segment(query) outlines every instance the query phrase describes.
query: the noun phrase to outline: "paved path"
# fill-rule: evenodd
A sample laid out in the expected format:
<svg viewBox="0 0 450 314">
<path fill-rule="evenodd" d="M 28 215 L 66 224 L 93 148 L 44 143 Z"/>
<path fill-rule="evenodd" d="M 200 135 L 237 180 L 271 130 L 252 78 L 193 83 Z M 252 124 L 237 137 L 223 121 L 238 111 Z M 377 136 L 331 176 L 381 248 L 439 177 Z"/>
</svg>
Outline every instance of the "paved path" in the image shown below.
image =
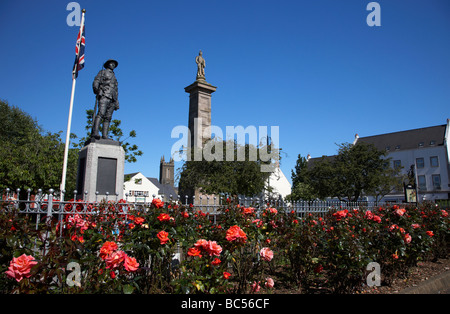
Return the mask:
<svg viewBox="0 0 450 314">
<path fill-rule="evenodd" d="M 416 286 L 410 287 L 403 290 L 398 293 L 405 294 L 450 294 L 450 270 L 443 273 L 432 277 Z"/>
</svg>

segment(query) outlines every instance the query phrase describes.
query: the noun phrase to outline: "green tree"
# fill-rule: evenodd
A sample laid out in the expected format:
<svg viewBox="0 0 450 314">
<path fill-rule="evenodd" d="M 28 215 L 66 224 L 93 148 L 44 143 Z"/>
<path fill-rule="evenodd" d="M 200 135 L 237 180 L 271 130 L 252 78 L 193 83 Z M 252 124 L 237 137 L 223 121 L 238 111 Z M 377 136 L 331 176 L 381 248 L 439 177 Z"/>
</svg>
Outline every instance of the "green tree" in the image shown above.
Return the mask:
<svg viewBox="0 0 450 314">
<path fill-rule="evenodd" d="M 62 169 L 64 150 L 64 144 L 61 139 L 61 132 L 57 133 L 44 132 L 35 119 L 28 114 L 17 107 L 9 105 L 6 101 L 0 101 L 0 115 L 2 119 L 2 123 L 0 123 L 0 189 L 10 188 L 13 189 L 20 188 L 23 192 L 27 189 L 31 189 L 35 191 L 40 188 L 45 191 L 51 188 L 56 189 L 59 187 L 62 175 Z M 68 190 L 75 188 L 76 173 L 78 150 L 71 148 L 69 152 L 67 178 L 67 185 Z"/>
<path fill-rule="evenodd" d="M 370 194 L 380 189 L 383 184 L 391 184 L 385 182 L 392 179 L 392 169 L 389 168 L 389 159 L 385 158 L 386 152 L 378 150 L 374 145 L 361 142 L 355 145 L 347 143 L 340 144 L 338 154 L 332 157 L 324 157 L 320 160 L 314 162 L 314 166 L 308 171 L 309 182 L 320 198 L 331 197 L 336 197 L 341 200 L 356 201 L 365 194 Z"/>
<path fill-rule="evenodd" d="M 311 185 L 308 181 L 308 163 L 307 159 L 299 154 L 295 167 L 291 172 L 292 186 L 292 190 L 291 194 L 286 199 L 293 201 L 301 200 L 305 200 L 310 201 L 317 198 L 317 195 Z"/>
<path fill-rule="evenodd" d="M 261 193 L 266 188 L 266 182 L 270 175 L 270 172 L 261 172 L 261 166 L 270 163 L 270 161 L 263 161 L 259 153 L 254 146 L 247 144 L 243 146 L 231 142 L 222 141 L 215 143 L 218 145 L 214 145 L 210 152 L 216 157 L 212 160 L 208 161 L 204 158 L 200 161 L 194 160 L 195 152 L 191 151 L 191 161 L 185 161 L 179 172 L 180 180 L 179 186 L 182 194 L 189 190 L 198 189 L 202 192 L 208 194 L 220 194 L 241 195 L 252 196 Z M 249 156 L 250 151 L 257 152 L 256 160 L 252 160 L 246 159 L 241 162 L 238 158 L 239 152 L 245 152 L 245 156 Z M 229 155 L 227 160 L 227 150 Z M 232 160 L 229 156 L 234 156 Z"/>
<path fill-rule="evenodd" d="M 109 130 L 111 135 L 113 139 L 119 142 L 123 148 L 125 152 L 125 161 L 131 163 L 137 161 L 137 157 L 142 156 L 143 152 L 140 150 L 136 144 L 131 144 L 128 140 L 136 137 L 136 131 L 132 129 L 124 140 L 124 135 L 123 131 L 120 126 L 121 124 L 121 120 L 113 119 L 111 122 Z M 87 121 L 85 129 L 87 132 L 86 136 L 79 139 L 78 143 L 74 144 L 74 146 L 80 148 L 84 147 L 85 142 L 90 138 L 93 121 L 94 110 L 88 109 L 86 112 L 86 117 Z"/>
<path fill-rule="evenodd" d="M 389 162 L 387 161 L 384 169 L 380 175 L 376 179 L 378 182 L 374 184 L 373 188 L 366 191 L 366 193 L 374 197 L 376 202 L 380 201 L 384 196 L 395 191 L 403 191 L 403 184 L 409 177 L 405 174 L 401 174 L 401 169 L 404 167 L 397 167 L 393 168 L 389 166 Z"/>
</svg>

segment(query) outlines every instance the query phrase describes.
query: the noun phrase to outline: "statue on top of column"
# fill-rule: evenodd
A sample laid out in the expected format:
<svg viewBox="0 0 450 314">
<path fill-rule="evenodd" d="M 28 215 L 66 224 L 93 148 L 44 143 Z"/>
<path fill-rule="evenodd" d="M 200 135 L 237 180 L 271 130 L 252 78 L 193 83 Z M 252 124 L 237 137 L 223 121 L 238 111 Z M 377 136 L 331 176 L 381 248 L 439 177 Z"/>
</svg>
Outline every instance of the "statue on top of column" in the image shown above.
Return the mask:
<svg viewBox="0 0 450 314">
<path fill-rule="evenodd" d="M 205 80 L 205 73 L 204 68 L 206 67 L 204 58 L 202 56 L 202 51 L 200 50 L 199 54 L 196 58 L 195 60 L 197 64 L 198 69 L 197 70 L 197 75 L 196 79 L 199 80 Z"/>
</svg>

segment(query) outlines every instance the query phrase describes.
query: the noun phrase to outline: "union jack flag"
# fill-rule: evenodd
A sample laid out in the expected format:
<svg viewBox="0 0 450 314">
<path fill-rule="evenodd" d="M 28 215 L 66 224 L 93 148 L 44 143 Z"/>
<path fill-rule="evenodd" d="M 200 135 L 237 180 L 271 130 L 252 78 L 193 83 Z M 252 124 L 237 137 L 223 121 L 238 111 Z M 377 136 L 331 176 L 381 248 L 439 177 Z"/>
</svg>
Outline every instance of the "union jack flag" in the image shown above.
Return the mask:
<svg viewBox="0 0 450 314">
<path fill-rule="evenodd" d="M 78 34 L 76 45 L 76 50 L 75 48 L 76 53 L 75 64 L 74 62 L 73 73 L 74 77 L 77 78 L 78 74 L 78 70 L 79 71 L 84 68 L 85 58 L 85 26 L 83 25 Z"/>
</svg>

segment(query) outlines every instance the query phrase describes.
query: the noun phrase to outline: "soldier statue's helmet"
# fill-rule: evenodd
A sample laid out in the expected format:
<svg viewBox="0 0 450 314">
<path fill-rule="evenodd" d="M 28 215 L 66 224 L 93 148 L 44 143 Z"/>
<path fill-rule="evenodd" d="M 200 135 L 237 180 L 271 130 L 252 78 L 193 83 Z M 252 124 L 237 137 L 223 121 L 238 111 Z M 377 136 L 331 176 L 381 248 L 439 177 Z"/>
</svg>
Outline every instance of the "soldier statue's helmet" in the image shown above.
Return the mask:
<svg viewBox="0 0 450 314">
<path fill-rule="evenodd" d="M 114 63 L 116 69 L 118 65 L 118 62 L 117 61 L 113 59 L 111 59 L 107 60 L 104 64 L 103 67 L 106 68 L 109 63 Z"/>
</svg>

